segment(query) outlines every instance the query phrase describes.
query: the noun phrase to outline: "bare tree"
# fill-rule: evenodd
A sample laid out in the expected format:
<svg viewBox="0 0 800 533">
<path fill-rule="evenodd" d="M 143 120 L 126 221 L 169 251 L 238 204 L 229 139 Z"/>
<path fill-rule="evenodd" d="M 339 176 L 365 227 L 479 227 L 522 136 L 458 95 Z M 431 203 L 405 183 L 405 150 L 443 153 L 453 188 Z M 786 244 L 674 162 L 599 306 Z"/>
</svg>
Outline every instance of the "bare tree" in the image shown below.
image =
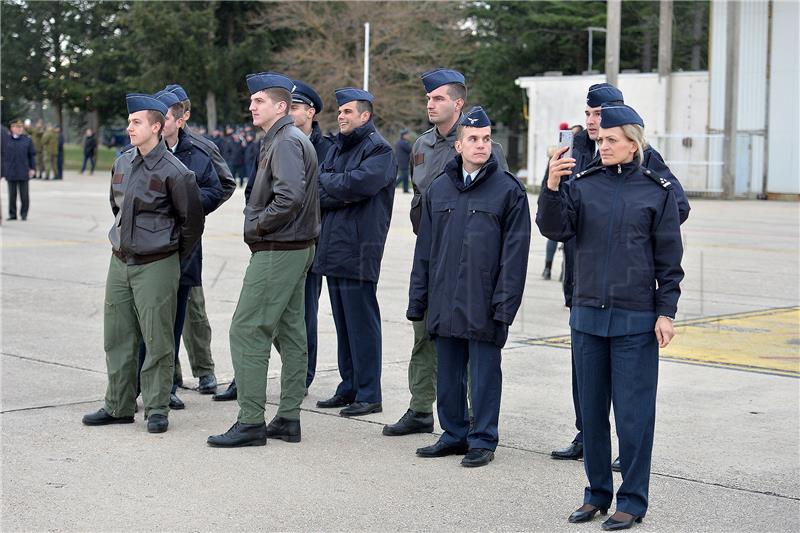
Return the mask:
<svg viewBox="0 0 800 533">
<path fill-rule="evenodd" d="M 276 62 L 263 68 L 277 70 L 312 85 L 322 97 L 325 109 L 319 120 L 324 130 L 336 130 L 334 89 L 345 86 L 361 87 L 363 81 L 364 23 L 369 21 L 371 29 L 369 90 L 375 97 L 376 122 L 389 135 L 403 126 L 419 130 L 426 126 L 425 98 L 419 75 L 430 68 L 451 65 L 461 41 L 459 28 L 460 4 L 456 2 L 273 2 L 265 3 L 249 22 L 255 27 L 288 34 L 291 44 L 276 52 L 271 58 Z"/>
</svg>

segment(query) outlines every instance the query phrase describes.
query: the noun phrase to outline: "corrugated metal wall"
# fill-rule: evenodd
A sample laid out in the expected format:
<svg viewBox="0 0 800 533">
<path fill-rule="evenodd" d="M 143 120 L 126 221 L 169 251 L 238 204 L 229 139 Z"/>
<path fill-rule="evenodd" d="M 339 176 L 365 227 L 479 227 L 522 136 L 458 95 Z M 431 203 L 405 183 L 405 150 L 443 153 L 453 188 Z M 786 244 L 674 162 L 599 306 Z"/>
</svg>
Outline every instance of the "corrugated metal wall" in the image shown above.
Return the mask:
<svg viewBox="0 0 800 533">
<path fill-rule="evenodd" d="M 709 129 L 713 132 L 720 132 L 724 129 L 725 111 L 725 90 L 727 39 L 726 30 L 728 10 L 738 5 L 740 10 L 739 53 L 739 73 L 737 119 L 738 138 L 736 160 L 736 193 L 740 195 L 754 195 L 763 192 L 765 160 L 765 141 L 767 86 L 767 62 L 769 27 L 769 1 L 747 1 L 735 3 L 713 1 L 711 8 L 711 44 Z M 721 140 L 709 144 L 709 160 L 723 160 L 723 148 Z M 710 181 L 721 188 L 722 167 L 715 167 L 710 174 Z"/>
<path fill-rule="evenodd" d="M 773 2 L 770 68 L 769 99 L 768 176 L 767 189 L 769 193 L 790 194 L 800 194 L 800 149 L 797 130 L 800 113 L 800 64 L 797 59 L 800 55 L 800 4 L 795 0 Z"/>
</svg>

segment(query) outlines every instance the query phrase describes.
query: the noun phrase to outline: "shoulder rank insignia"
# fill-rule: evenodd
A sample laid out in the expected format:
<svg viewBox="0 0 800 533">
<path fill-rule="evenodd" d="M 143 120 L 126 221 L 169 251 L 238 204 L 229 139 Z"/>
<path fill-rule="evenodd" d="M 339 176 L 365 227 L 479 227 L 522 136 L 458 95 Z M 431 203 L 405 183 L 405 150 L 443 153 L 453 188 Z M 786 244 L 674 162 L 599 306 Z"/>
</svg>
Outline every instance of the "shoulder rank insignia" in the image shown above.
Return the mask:
<svg viewBox="0 0 800 533">
<path fill-rule="evenodd" d="M 599 166 L 592 167 L 585 170 L 577 173 L 573 178 L 578 179 L 584 177 L 597 171 L 603 168 L 605 168 L 601 165 L 597 165 Z"/>
<path fill-rule="evenodd" d="M 665 189 L 669 190 L 673 185 L 667 180 L 649 169 L 643 169 L 644 175 L 650 178 L 656 183 Z"/>
</svg>

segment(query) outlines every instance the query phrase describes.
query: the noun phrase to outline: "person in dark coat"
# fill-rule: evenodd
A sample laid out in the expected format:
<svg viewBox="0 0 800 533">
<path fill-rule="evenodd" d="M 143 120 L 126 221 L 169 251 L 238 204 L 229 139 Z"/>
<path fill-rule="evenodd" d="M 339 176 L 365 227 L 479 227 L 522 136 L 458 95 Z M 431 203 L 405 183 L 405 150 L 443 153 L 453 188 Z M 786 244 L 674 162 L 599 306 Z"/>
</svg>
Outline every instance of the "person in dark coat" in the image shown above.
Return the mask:
<svg viewBox="0 0 800 533">
<path fill-rule="evenodd" d="M 248 181 L 247 185 L 251 187 L 249 177 L 255 174 L 255 169 L 257 164 L 259 148 L 259 144 L 256 140 L 255 136 L 251 133 L 248 133 L 245 137 L 246 144 L 244 150 L 244 168 L 245 176 L 248 177 Z"/>
<path fill-rule="evenodd" d="M 572 176 L 600 164 L 600 157 L 596 142 L 599 134 L 601 106 L 605 103 L 624 103 L 623 93 L 613 85 L 603 83 L 590 86 L 588 90 L 585 110 L 586 122 L 586 129 L 574 135 L 572 158 L 575 165 L 572 169 Z M 643 145 L 642 166 L 667 179 L 672 185 L 678 206 L 681 224 L 688 218 L 690 207 L 684 191 L 679 181 L 665 164 L 661 155 L 649 145 Z M 582 419 L 574 363 L 572 369 L 572 386 L 573 404 L 576 418 L 575 425 L 578 431 L 573 440 L 568 446 L 551 451 L 551 456 L 555 459 L 580 459 L 583 455 Z M 575 238 L 564 243 L 564 277 L 562 285 L 566 307 L 571 308 L 574 285 L 575 251 Z M 612 464 L 614 471 L 620 470 L 618 457 Z M 542 184 L 542 191 L 546 187 L 547 175 Z M 570 175 L 562 176 L 562 181 L 566 180 Z"/>
<path fill-rule="evenodd" d="M 373 96 L 365 91 L 349 87 L 336 90 L 340 131 L 327 155 L 320 172 L 320 204 L 323 214 L 319 246 L 313 266 L 314 271 L 326 277 L 337 334 L 338 363 L 341 382 L 332 398 L 316 403 L 321 408 L 345 408 L 340 411 L 341 416 L 359 416 L 382 411 L 381 384 L 382 340 L 380 314 L 376 293 L 381 261 L 392 213 L 397 165 L 391 145 L 377 131 L 373 122 Z"/>
<path fill-rule="evenodd" d="M 323 109 L 323 103 L 321 98 L 311 86 L 299 80 L 293 80 L 295 88 L 292 92 L 292 102 L 290 113 L 294 120 L 294 125 L 308 136 L 315 148 L 319 163 L 324 162 L 328 152 L 333 144 L 333 140 L 323 134 L 316 118 Z M 315 376 L 317 357 L 317 334 L 318 308 L 322 285 L 322 275 L 314 271 L 313 266 L 306 276 L 305 295 L 305 318 L 308 343 L 308 365 L 306 379 L 306 388 L 309 388 Z"/>
<path fill-rule="evenodd" d="M 525 284 L 531 231 L 531 223 L 526 191 L 523 186 L 511 173 L 502 170 L 492 153 L 491 123 L 481 107 L 473 107 L 460 122 L 455 146 L 459 155 L 447 164 L 444 171 L 430 186 L 424 200 L 423 213 L 416 245 L 409 291 L 408 319 L 419 322 L 427 314 L 427 329 L 435 341 L 438 358 L 437 407 L 443 434 L 435 444 L 416 450 L 419 457 L 439 457 L 466 453 L 461 465 L 469 467 L 484 466 L 493 460 L 498 441 L 498 423 L 502 384 L 501 351 L 522 299 Z M 467 377 L 469 373 L 474 424 L 470 425 L 467 407 Z"/>
<path fill-rule="evenodd" d="M 57 167 L 56 174 L 53 179 L 59 180 L 63 180 L 64 152 L 64 144 L 65 140 L 62 129 L 59 125 L 55 125 L 55 131 L 58 139 L 57 152 Z"/>
<path fill-rule="evenodd" d="M 87 162 L 90 163 L 90 175 L 93 174 L 96 164 L 97 139 L 92 129 L 87 129 L 85 133 L 83 152 L 83 160 L 82 167 L 80 172 L 81 174 L 86 170 Z"/>
<path fill-rule="evenodd" d="M 683 277 L 679 208 L 672 182 L 643 166 L 644 122 L 633 109 L 620 103 L 602 104 L 598 142 L 602 164 L 580 172 L 564 183 L 560 178 L 570 175 L 575 161 L 570 158 L 559 159 L 562 149 L 551 159 L 549 178 L 538 200 L 537 224 L 544 237 L 563 242 L 575 237 L 575 280 L 570 317 L 573 353 L 583 426 L 584 466 L 589 483 L 584 496 L 584 504 L 569 517 L 570 523 L 592 520 L 598 512 L 605 513 L 613 501 L 609 407 L 613 403 L 619 446 L 622 483 L 616 494 L 616 513 L 603 523 L 603 530 L 627 529 L 644 517 L 648 508 L 648 491 L 655 420 L 659 349 L 667 346 L 674 335 L 673 325 Z"/>
<path fill-rule="evenodd" d="M 194 173 L 200 192 L 204 217 L 214 211 L 224 200 L 224 191 L 210 157 L 202 148 L 193 144 L 189 136 L 184 130 L 184 106 L 176 95 L 168 91 L 160 91 L 154 96 L 168 108 L 163 129 L 163 139 L 168 149 L 190 170 Z M 181 273 L 177 295 L 177 306 L 174 327 L 176 367 L 179 359 L 180 343 L 186 316 L 188 300 L 191 288 L 202 285 L 202 243 L 199 239 L 189 257 L 181 261 Z M 174 378 L 170 396 L 169 409 L 179 410 L 185 408 L 185 404 L 177 395 L 178 380 Z M 214 374 L 212 361 L 212 367 L 199 376 L 200 386 L 207 389 L 216 388 L 216 378 Z M 139 351 L 139 368 L 141 371 L 146 355 L 145 343 L 141 341 Z"/>
<path fill-rule="evenodd" d="M 397 182 L 402 184 L 404 193 L 409 194 L 409 164 L 412 145 L 409 141 L 410 133 L 407 129 L 402 129 L 398 140 L 395 144 L 395 153 L 398 163 L 398 175 Z"/>
<path fill-rule="evenodd" d="M 3 137 L 2 150 L 2 178 L 5 178 L 8 184 L 9 200 L 9 211 L 8 220 L 17 220 L 17 194 L 19 191 L 20 201 L 20 216 L 23 221 L 27 219 L 29 207 L 29 180 L 35 176 L 36 170 L 36 153 L 31 138 L 24 134 L 24 123 L 18 119 L 10 123 L 10 134 Z"/>
</svg>

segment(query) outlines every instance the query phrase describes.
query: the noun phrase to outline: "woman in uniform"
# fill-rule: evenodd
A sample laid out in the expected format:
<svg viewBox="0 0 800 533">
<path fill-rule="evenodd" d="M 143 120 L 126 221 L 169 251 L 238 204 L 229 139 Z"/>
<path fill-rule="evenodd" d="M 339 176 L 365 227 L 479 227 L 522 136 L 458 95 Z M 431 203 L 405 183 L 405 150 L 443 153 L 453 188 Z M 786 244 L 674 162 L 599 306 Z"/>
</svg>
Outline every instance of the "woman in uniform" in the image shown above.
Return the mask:
<svg viewBox="0 0 800 533">
<path fill-rule="evenodd" d="M 643 518 L 647 511 L 658 370 L 658 350 L 670 343 L 680 293 L 682 248 L 678 207 L 669 182 L 640 165 L 645 147 L 644 123 L 634 109 L 622 104 L 603 104 L 598 142 L 602 164 L 581 172 L 559 186 L 561 176 L 570 175 L 575 159 L 560 158 L 567 149 L 559 150 L 551 160 L 547 185 L 538 199 L 537 223 L 543 236 L 562 242 L 576 236 L 575 280 L 570 323 L 584 434 L 584 463 L 589 485 L 585 490 L 583 505 L 569 516 L 569 522 L 584 522 L 608 511 L 613 498 L 609 409 L 613 401 L 623 481 L 616 494 L 616 512 L 601 525 L 604 530 L 628 529 Z"/>
</svg>

